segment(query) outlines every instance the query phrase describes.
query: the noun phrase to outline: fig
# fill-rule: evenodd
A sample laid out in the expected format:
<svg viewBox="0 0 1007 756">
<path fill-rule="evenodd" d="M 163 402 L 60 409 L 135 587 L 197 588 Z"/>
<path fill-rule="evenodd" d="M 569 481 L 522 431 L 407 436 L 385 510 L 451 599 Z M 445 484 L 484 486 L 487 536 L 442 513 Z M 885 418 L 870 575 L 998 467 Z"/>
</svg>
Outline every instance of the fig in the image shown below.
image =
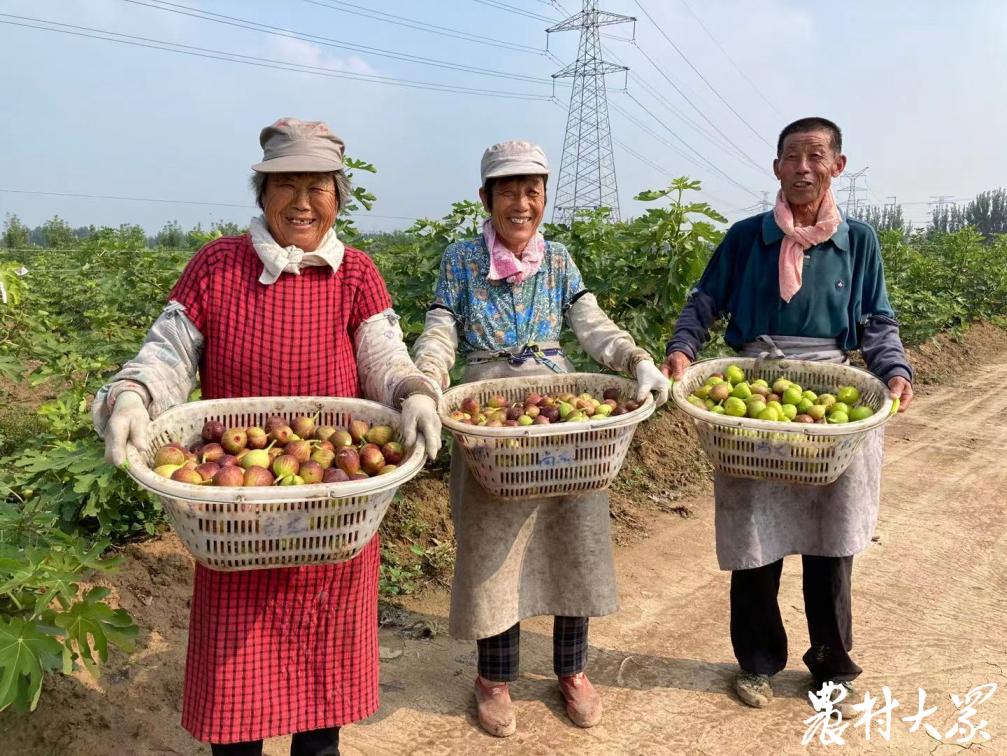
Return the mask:
<svg viewBox="0 0 1007 756">
<path fill-rule="evenodd" d="M 618 402 L 620 395 L 620 390 L 616 387 L 611 387 L 606 389 L 605 389 L 602 396 L 604 400 L 612 400 Z"/>
<path fill-rule="evenodd" d="M 846 404 L 852 408 L 860 399 L 860 392 L 855 386 L 844 386 L 839 388 L 836 394 L 838 401 Z"/>
<path fill-rule="evenodd" d="M 266 449 L 270 459 L 270 462 L 274 461 L 277 457 L 281 456 L 285 451 L 284 447 L 278 446 L 272 446 Z"/>
<path fill-rule="evenodd" d="M 367 444 L 361 449 L 359 457 L 361 468 L 369 475 L 376 475 L 385 464 L 385 460 L 378 446 L 371 444 Z"/>
<path fill-rule="evenodd" d="M 479 402 L 473 397 L 468 397 L 461 401 L 460 410 L 470 415 L 470 417 L 474 417 L 479 414 L 480 408 Z"/>
<path fill-rule="evenodd" d="M 709 387 L 709 398 L 717 402 L 722 402 L 732 395 L 731 392 L 731 386 L 727 383 L 722 383 Z M 737 397 L 742 399 L 745 397 Z"/>
<path fill-rule="evenodd" d="M 220 444 L 215 442 L 205 444 L 202 448 L 201 453 L 197 456 L 204 462 L 215 462 L 219 464 L 222 459 L 226 456 L 226 452 Z"/>
<path fill-rule="evenodd" d="M 724 374 L 726 381 L 733 385 L 741 384 L 745 379 L 745 373 L 739 366 L 731 364 L 725 371 Z"/>
<path fill-rule="evenodd" d="M 521 426 L 527 426 L 533 424 L 533 418 L 532 418 L 526 414 L 521 414 L 518 418 L 518 424 Z"/>
<path fill-rule="evenodd" d="M 268 442 L 268 434 L 264 429 L 258 426 L 250 426 L 246 431 L 247 446 L 252 449 L 260 449 L 265 448 Z"/>
<path fill-rule="evenodd" d="M 325 450 L 333 453 L 334 454 L 336 449 L 332 442 L 328 441 L 321 441 L 317 443 L 316 450 Z"/>
<path fill-rule="evenodd" d="M 282 478 L 281 478 L 276 481 L 279 485 L 285 486 L 300 485 L 304 485 L 304 480 L 298 475 L 294 475 Z"/>
<path fill-rule="evenodd" d="M 315 432 L 316 426 L 314 418 L 303 416 L 299 416 L 294 418 L 290 425 L 294 433 L 303 439 L 309 439 Z"/>
<path fill-rule="evenodd" d="M 174 465 L 181 466 L 186 460 L 186 452 L 175 446 L 163 446 L 156 453 L 153 462 L 154 468 L 168 465 Z"/>
<path fill-rule="evenodd" d="M 540 414 L 534 418 L 533 423 L 539 425 L 551 424 L 549 419 L 544 415 Z"/>
<path fill-rule="evenodd" d="M 315 429 L 315 438 L 323 442 L 329 442 L 333 435 L 337 433 L 338 429 L 330 425 L 322 425 Z"/>
<path fill-rule="evenodd" d="M 247 470 L 254 466 L 268 468 L 270 464 L 270 460 L 268 452 L 259 448 L 258 450 L 249 450 L 240 460 L 240 466 Z"/>
<path fill-rule="evenodd" d="M 797 414 L 793 419 L 794 422 L 803 423 L 814 423 L 814 419 L 810 415 L 806 414 Z"/>
<path fill-rule="evenodd" d="M 212 479 L 213 485 L 217 486 L 232 487 L 239 487 L 244 485 L 244 470 L 234 464 L 230 465 L 222 466 Z"/>
<path fill-rule="evenodd" d="M 293 456 L 301 463 L 305 462 L 309 460 L 313 450 L 309 441 L 302 440 L 296 440 L 288 443 L 285 448 L 285 453 Z"/>
<path fill-rule="evenodd" d="M 354 420 L 350 422 L 348 430 L 351 437 L 354 443 L 359 444 L 364 441 L 366 435 L 370 428 L 368 422 L 361 420 Z"/>
<path fill-rule="evenodd" d="M 221 467 L 237 465 L 237 459 L 234 455 L 226 454 L 217 461 Z"/>
<path fill-rule="evenodd" d="M 368 479 L 370 476 L 366 473 L 362 471 L 358 470 L 358 471 L 354 473 L 350 476 L 352 480 L 359 480 Z"/>
<path fill-rule="evenodd" d="M 292 440 L 294 434 L 292 429 L 287 424 L 275 426 L 268 434 L 268 440 L 275 444 L 283 446 Z"/>
<path fill-rule="evenodd" d="M 544 398 L 541 394 L 533 392 L 526 397 L 524 403 L 527 407 L 529 405 L 540 406 L 542 403 Z"/>
<path fill-rule="evenodd" d="M 332 466 L 335 456 L 335 452 L 330 450 L 318 448 L 312 454 L 310 460 L 320 465 L 323 470 Z"/>
<path fill-rule="evenodd" d="M 171 464 L 164 464 L 154 468 L 155 473 L 163 477 L 170 479 L 174 473 L 182 467 L 181 465 Z"/>
<path fill-rule="evenodd" d="M 400 443 L 392 441 L 387 443 L 382 446 L 381 451 L 386 463 L 390 465 L 397 465 L 401 462 L 405 455 L 405 451 L 403 447 Z"/>
<path fill-rule="evenodd" d="M 384 475 L 389 474 L 397 469 L 397 466 L 393 464 L 384 465 L 378 473 L 378 475 Z"/>
<path fill-rule="evenodd" d="M 302 464 L 297 474 L 300 476 L 305 484 L 312 484 L 321 482 L 324 475 L 324 470 L 318 462 L 310 460 Z"/>
<path fill-rule="evenodd" d="M 170 478 L 174 481 L 198 485 L 203 483 L 203 477 L 193 468 L 188 468 L 183 466 L 173 472 Z"/>
<path fill-rule="evenodd" d="M 394 433 L 391 427 L 384 425 L 377 425 L 370 428 L 365 435 L 365 439 L 368 443 L 372 443 L 379 447 L 392 440 Z M 478 412 L 474 413 L 467 413 L 474 419 Z"/>
<path fill-rule="evenodd" d="M 272 463 L 271 469 L 278 478 L 282 478 L 292 476 L 298 474 L 301 464 L 296 458 L 288 454 L 283 454 L 275 459 Z"/>
<path fill-rule="evenodd" d="M 201 431 L 201 436 L 204 441 L 208 443 L 219 443 L 225 430 L 224 426 L 220 421 L 214 420 L 207 420 L 204 425 Z"/>
<path fill-rule="evenodd" d="M 498 408 L 506 408 L 509 404 L 506 398 L 501 395 L 495 395 L 489 399 L 487 403 L 489 407 Z"/>
<path fill-rule="evenodd" d="M 827 411 L 827 407 L 821 404 L 816 404 L 807 409 L 806 414 L 814 421 L 819 421 L 825 418 Z"/>
<path fill-rule="evenodd" d="M 344 447 L 337 450 L 335 460 L 335 465 L 351 477 L 360 470 L 360 461 L 359 456 L 356 450 L 350 447 Z"/>
<path fill-rule="evenodd" d="M 258 466 L 252 466 L 245 470 L 243 484 L 245 487 L 266 486 L 271 486 L 274 482 L 274 478 L 270 471 L 264 467 Z"/>
<path fill-rule="evenodd" d="M 865 405 L 861 405 L 853 408 L 849 413 L 849 421 L 854 422 L 860 421 L 870 417 L 874 414 L 874 410 L 870 407 Z"/>
<path fill-rule="evenodd" d="M 247 438 L 245 431 L 242 429 L 235 428 L 226 430 L 223 434 L 220 442 L 225 451 L 231 454 L 237 454 L 246 448 Z"/>
<path fill-rule="evenodd" d="M 351 447 L 354 443 L 352 437 L 346 430 L 338 430 L 328 439 L 337 449 L 341 447 Z"/>
<path fill-rule="evenodd" d="M 337 467 L 331 467 L 325 470 L 324 470 L 322 483 L 335 483 L 348 481 L 350 478 L 345 471 Z"/>
<path fill-rule="evenodd" d="M 534 404 L 525 405 L 523 414 L 533 419 L 539 416 L 541 410 L 539 406 Z"/>
<path fill-rule="evenodd" d="M 272 432 L 275 428 L 289 425 L 286 420 L 286 419 L 278 415 L 271 415 L 266 421 L 263 426 L 267 433 L 268 434 Z"/>
<path fill-rule="evenodd" d="M 205 462 L 197 466 L 195 470 L 201 477 L 203 482 L 210 482 L 221 467 L 218 463 L 210 461 L 211 462 Z"/>
</svg>

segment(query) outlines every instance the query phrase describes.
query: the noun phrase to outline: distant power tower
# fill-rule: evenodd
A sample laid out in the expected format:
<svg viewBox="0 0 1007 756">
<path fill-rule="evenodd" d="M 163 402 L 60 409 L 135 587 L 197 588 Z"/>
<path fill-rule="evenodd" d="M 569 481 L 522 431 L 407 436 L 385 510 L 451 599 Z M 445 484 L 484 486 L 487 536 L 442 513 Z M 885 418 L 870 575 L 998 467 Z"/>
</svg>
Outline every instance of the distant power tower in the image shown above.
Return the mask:
<svg viewBox="0 0 1007 756">
<path fill-rule="evenodd" d="M 610 221 L 619 221 L 620 213 L 605 81 L 605 74 L 629 70 L 624 66 L 608 63 L 602 58 L 599 27 L 637 21 L 632 17 L 598 10 L 598 0 L 583 0 L 583 10 L 547 30 L 549 33 L 581 29 L 577 60 L 554 74 L 553 79 L 573 78 L 573 82 L 554 208 L 553 221 L 557 223 L 569 223 L 579 210 L 610 208 Z"/>
<path fill-rule="evenodd" d="M 861 203 L 859 196 L 860 191 L 866 192 L 866 176 L 869 166 L 865 166 L 864 168 L 854 173 L 844 173 L 839 177 L 846 179 L 847 185 L 841 189 L 847 191 L 847 197 L 844 209 L 846 215 L 850 216 L 858 210 Z M 858 182 L 863 177 L 865 185 L 862 188 L 858 187 Z"/>
</svg>

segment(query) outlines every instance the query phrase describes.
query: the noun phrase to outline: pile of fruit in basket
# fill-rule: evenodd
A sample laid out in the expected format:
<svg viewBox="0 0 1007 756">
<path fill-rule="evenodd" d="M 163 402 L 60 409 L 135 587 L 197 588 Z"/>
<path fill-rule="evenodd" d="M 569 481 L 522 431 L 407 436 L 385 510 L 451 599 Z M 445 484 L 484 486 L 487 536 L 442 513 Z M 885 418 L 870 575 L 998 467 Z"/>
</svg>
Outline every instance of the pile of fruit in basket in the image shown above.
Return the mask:
<svg viewBox="0 0 1007 756">
<path fill-rule="evenodd" d="M 722 373 L 714 373 L 687 398 L 695 406 L 717 414 L 776 422 L 821 423 L 842 424 L 864 420 L 875 414 L 873 408 L 861 402 L 860 390 L 853 386 L 840 386 L 831 391 L 826 388 L 820 393 L 806 389 L 782 376 L 771 383 L 764 379 L 747 380 L 744 370 L 732 364 Z"/>
<path fill-rule="evenodd" d="M 523 400 L 512 402 L 500 394 L 490 397 L 485 406 L 481 406 L 478 400 L 472 397 L 464 399 L 459 407 L 450 412 L 449 418 L 461 423 L 491 427 L 510 427 L 593 421 L 624 414 L 639 408 L 640 403 L 633 400 L 624 400 L 618 388 L 604 389 L 601 400 L 587 392 L 576 395 L 569 392 L 554 395 L 534 393 L 527 394 Z"/>
<path fill-rule="evenodd" d="M 175 481 L 199 485 L 241 487 L 345 482 L 392 473 L 406 454 L 390 426 L 371 425 L 362 420 L 352 420 L 344 430 L 330 425 L 316 426 L 315 417 L 299 416 L 289 421 L 282 416 L 271 416 L 263 426 L 225 428 L 220 421 L 207 420 L 201 432 L 201 439 L 189 448 L 175 441 L 160 447 L 153 458 L 154 473 Z"/>
</svg>

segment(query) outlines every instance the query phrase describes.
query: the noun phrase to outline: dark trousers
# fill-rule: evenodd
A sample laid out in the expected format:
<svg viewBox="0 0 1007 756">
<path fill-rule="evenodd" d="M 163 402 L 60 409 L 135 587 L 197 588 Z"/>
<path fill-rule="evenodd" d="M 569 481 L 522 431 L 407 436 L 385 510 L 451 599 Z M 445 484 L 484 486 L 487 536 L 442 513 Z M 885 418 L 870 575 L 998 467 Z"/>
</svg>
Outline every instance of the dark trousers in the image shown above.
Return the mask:
<svg viewBox="0 0 1007 756">
<path fill-rule="evenodd" d="M 848 652 L 853 649 L 851 590 L 852 557 L 824 557 L 803 555 L 803 593 L 811 647 L 804 655 L 803 660 L 817 681 L 851 681 L 863 671 L 850 657 Z M 732 571 L 730 598 L 731 613 L 730 626 L 732 643 L 736 657 L 742 669 L 748 672 L 771 676 L 783 669 L 787 661 L 787 639 L 778 604 L 778 594 L 783 559 L 756 569 Z"/>
<path fill-rule="evenodd" d="M 332 727 L 293 734 L 291 746 L 291 756 L 339 756 L 339 727 Z M 263 751 L 263 740 L 226 744 L 211 744 L 212 756 L 261 756 Z"/>
<path fill-rule="evenodd" d="M 518 679 L 520 655 L 520 622 L 500 634 L 478 640 L 478 674 L 485 679 L 494 682 L 512 682 Z M 588 645 L 587 641 L 588 618 L 555 616 L 554 620 L 553 637 L 553 656 L 554 672 L 559 676 L 569 676 L 583 671 L 586 666 Z"/>
</svg>

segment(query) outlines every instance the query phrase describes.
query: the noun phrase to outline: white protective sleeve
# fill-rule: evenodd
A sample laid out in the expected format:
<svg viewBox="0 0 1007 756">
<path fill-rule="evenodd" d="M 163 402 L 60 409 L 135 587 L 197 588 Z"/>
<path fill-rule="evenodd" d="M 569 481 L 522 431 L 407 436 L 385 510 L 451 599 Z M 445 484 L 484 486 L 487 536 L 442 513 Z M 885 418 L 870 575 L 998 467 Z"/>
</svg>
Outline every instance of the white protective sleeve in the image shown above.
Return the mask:
<svg viewBox="0 0 1007 756">
<path fill-rule="evenodd" d="M 404 342 L 398 316 L 391 308 L 366 319 L 358 328 L 354 336 L 359 380 L 364 396 L 370 399 L 400 409 L 402 400 L 411 394 L 422 393 L 432 397 L 438 403 L 440 399 L 440 389 L 434 381 L 420 372 L 410 358 L 409 351 Z"/>
<path fill-rule="evenodd" d="M 428 310 L 425 320 L 424 330 L 413 346 L 413 354 L 417 368 L 438 383 L 441 389 L 447 389 L 450 385 L 450 370 L 454 367 L 459 340 L 456 319 L 450 311 L 442 308 Z"/>
<path fill-rule="evenodd" d="M 566 313 L 567 320 L 580 344 L 591 358 L 608 369 L 625 373 L 631 376 L 635 375 L 635 368 L 640 361 L 653 359 L 646 350 L 638 347 L 630 334 L 616 325 L 600 307 L 594 294 L 586 293 L 579 297 L 569 308 Z"/>
<path fill-rule="evenodd" d="M 151 418 L 155 418 L 169 408 L 185 402 L 196 385 L 198 369 L 203 345 L 203 336 L 187 316 L 183 305 L 171 300 L 151 327 L 136 357 L 125 363 L 109 382 L 98 391 L 92 404 L 92 419 L 99 436 L 103 437 L 115 398 L 122 390 L 135 390 L 144 398 Z"/>
</svg>

